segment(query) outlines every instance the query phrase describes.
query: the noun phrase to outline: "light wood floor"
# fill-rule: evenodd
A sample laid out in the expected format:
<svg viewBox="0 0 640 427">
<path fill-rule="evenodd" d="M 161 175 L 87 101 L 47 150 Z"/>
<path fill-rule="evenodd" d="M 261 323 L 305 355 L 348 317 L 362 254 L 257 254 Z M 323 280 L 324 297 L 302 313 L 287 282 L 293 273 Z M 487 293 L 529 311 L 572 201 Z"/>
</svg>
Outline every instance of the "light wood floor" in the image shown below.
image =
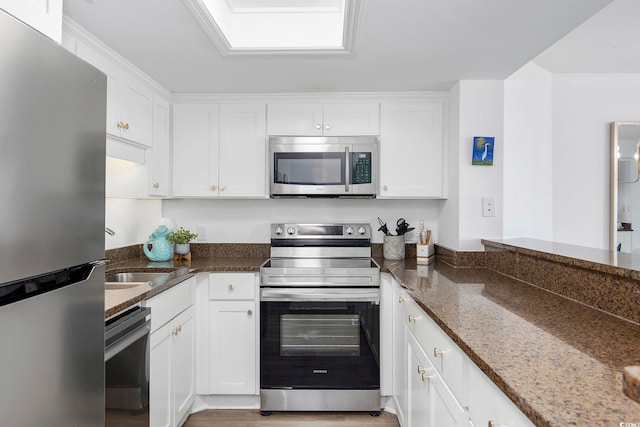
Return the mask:
<svg viewBox="0 0 640 427">
<path fill-rule="evenodd" d="M 336 412 L 275 412 L 268 416 L 262 416 L 259 410 L 207 410 L 190 416 L 183 427 L 206 427 L 213 426 L 236 427 L 355 427 L 400 427 L 396 416 L 387 412 L 381 412 L 379 417 L 372 417 L 368 413 Z"/>
</svg>

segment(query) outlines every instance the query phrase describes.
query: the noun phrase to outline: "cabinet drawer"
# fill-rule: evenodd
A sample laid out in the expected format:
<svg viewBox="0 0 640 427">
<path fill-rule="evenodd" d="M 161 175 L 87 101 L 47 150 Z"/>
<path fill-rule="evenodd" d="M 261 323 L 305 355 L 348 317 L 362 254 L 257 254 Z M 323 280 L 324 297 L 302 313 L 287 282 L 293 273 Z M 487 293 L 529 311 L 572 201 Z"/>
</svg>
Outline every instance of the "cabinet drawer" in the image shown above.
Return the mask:
<svg viewBox="0 0 640 427">
<path fill-rule="evenodd" d="M 423 347 L 428 347 L 427 332 L 426 322 L 428 317 L 422 308 L 421 309 L 414 300 L 409 297 L 404 302 L 404 320 L 407 327 L 414 335 L 419 344 Z"/>
<path fill-rule="evenodd" d="M 255 287 L 256 275 L 252 273 L 212 273 L 209 277 L 209 294 L 211 300 L 254 300 L 256 294 Z"/>
<path fill-rule="evenodd" d="M 424 349 L 429 359 L 447 384 L 457 399 L 463 406 L 467 406 L 468 402 L 468 368 L 470 361 L 464 353 L 429 316 L 424 321 L 427 331 L 428 339 Z"/>
<path fill-rule="evenodd" d="M 147 300 L 144 305 L 151 308 L 151 331 L 154 332 L 193 304 L 195 299 L 195 277 L 192 277 L 160 294 Z"/>
</svg>

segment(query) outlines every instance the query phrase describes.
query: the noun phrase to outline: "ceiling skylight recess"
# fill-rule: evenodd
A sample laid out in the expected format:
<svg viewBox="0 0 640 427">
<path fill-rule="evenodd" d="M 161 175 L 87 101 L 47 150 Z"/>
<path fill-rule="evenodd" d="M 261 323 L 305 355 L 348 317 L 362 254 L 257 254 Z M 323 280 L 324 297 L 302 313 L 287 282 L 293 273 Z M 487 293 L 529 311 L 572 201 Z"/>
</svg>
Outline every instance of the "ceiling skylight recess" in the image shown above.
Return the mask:
<svg viewBox="0 0 640 427">
<path fill-rule="evenodd" d="M 354 52 L 361 0 L 183 0 L 184 3 L 215 44 L 222 55 L 243 54 L 350 54 Z"/>
</svg>

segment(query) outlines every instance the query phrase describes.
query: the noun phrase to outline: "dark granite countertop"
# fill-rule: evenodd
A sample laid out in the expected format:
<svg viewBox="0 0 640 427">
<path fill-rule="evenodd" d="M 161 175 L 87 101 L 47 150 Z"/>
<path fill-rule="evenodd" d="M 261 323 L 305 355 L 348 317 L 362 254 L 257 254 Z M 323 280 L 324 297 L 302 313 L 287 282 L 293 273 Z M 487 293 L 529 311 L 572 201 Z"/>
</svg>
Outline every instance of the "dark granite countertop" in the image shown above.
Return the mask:
<svg viewBox="0 0 640 427">
<path fill-rule="evenodd" d="M 194 258 L 189 262 L 175 262 L 171 260 L 166 262 L 151 262 L 146 259 L 140 258 L 109 264 L 106 269 L 106 273 L 130 272 L 134 271 L 139 272 L 149 271 L 158 272 L 167 272 L 172 273 L 166 278 L 155 280 L 149 283 L 132 288 L 119 290 L 105 290 L 105 318 L 110 317 L 131 306 L 141 301 L 152 297 L 176 285 L 200 272 L 214 272 L 218 271 L 241 272 L 259 272 L 261 265 L 268 259 L 263 257 L 207 257 L 205 258 Z"/>
<path fill-rule="evenodd" d="M 391 272 L 417 302 L 501 390 L 538 426 L 579 426 L 618 427 L 624 423 L 640 423 L 640 404 L 625 396 L 622 389 L 622 377 L 625 366 L 640 364 L 640 326 L 500 274 L 482 268 L 470 269 L 456 269 L 439 262 L 420 269 L 426 273 L 418 276 L 415 259 L 397 262 L 378 260 L 384 271 Z"/>
</svg>

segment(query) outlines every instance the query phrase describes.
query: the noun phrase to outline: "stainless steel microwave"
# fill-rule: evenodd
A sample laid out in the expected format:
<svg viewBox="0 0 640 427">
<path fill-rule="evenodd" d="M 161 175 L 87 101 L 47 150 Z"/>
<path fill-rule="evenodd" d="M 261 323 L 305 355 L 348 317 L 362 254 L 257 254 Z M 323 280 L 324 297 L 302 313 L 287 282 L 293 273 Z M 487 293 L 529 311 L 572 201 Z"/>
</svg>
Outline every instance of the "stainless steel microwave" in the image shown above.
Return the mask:
<svg viewBox="0 0 640 427">
<path fill-rule="evenodd" d="M 275 197 L 367 197 L 372 198 L 376 196 L 378 175 L 378 138 L 374 136 L 352 136 L 348 137 L 270 137 L 269 142 L 270 174 L 270 196 Z"/>
</svg>

